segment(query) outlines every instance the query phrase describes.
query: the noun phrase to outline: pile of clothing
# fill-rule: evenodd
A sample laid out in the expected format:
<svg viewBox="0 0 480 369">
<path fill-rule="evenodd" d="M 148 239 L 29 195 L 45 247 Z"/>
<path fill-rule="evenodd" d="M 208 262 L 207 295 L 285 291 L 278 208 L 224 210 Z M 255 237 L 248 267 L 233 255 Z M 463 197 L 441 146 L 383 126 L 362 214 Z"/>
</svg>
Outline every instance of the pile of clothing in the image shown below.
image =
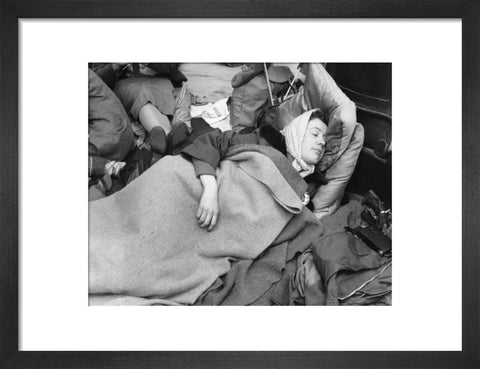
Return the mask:
<svg viewBox="0 0 480 369">
<path fill-rule="evenodd" d="M 391 257 L 384 257 L 374 251 L 358 238 L 347 232 L 338 232 L 315 240 L 311 247 L 296 260 L 296 269 L 293 273 L 286 275 L 276 288 L 271 300 L 278 305 L 391 305 L 392 281 L 392 262 Z"/>
</svg>

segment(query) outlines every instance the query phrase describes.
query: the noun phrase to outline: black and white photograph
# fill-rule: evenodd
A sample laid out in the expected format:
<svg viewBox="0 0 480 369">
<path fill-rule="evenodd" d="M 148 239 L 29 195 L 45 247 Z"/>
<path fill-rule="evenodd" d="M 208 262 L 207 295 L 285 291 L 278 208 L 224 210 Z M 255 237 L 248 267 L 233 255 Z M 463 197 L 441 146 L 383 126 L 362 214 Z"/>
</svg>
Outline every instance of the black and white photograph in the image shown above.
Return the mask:
<svg viewBox="0 0 480 369">
<path fill-rule="evenodd" d="M 88 67 L 88 304 L 92 306 L 227 305 L 273 305 L 394 306 L 392 287 L 392 63 L 272 62 L 255 63 L 243 62 L 221 63 L 89 62 Z"/>
<path fill-rule="evenodd" d="M 0 368 L 292 368 L 478 368 L 479 287 L 478 251 L 480 130 L 478 126 L 480 5 L 471 0 L 432 2 L 315 2 L 175 1 L 46 1 L 0 0 L 0 112 L 1 116 L 0 233 Z"/>
</svg>

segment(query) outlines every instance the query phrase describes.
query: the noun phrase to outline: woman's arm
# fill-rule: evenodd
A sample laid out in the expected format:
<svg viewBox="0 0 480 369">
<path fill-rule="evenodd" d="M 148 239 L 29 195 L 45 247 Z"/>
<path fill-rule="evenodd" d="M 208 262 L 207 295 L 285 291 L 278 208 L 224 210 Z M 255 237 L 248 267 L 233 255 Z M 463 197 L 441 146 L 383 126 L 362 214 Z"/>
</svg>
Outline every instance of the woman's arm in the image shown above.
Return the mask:
<svg viewBox="0 0 480 369">
<path fill-rule="evenodd" d="M 225 155 L 229 147 L 239 142 L 236 141 L 237 134 L 233 131 L 227 131 L 223 132 L 218 129 L 212 129 L 207 132 L 195 137 L 190 144 L 184 147 L 181 152 L 190 157 L 193 161 L 197 160 L 202 162 L 209 166 L 209 170 L 213 170 L 213 173 L 208 173 L 196 172 L 197 176 L 201 174 L 214 174 L 221 160 Z M 201 169 L 205 170 L 206 166 Z"/>
<path fill-rule="evenodd" d="M 203 187 L 203 191 L 197 212 L 197 216 L 198 222 L 201 228 L 208 227 L 206 231 L 212 231 L 217 223 L 219 210 L 218 207 L 218 189 L 217 182 L 215 176 L 207 174 L 203 174 L 199 177 Z"/>
</svg>

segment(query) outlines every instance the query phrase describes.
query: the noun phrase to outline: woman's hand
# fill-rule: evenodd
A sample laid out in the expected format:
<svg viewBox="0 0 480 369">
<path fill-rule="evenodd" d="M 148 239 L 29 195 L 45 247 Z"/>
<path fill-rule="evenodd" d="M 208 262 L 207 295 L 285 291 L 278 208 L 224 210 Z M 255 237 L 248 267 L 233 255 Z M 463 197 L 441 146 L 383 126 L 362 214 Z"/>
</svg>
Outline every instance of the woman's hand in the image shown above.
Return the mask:
<svg viewBox="0 0 480 369">
<path fill-rule="evenodd" d="M 218 200 L 217 196 L 218 190 L 216 179 L 213 175 L 201 175 L 200 178 L 203 187 L 203 191 L 197 212 L 197 216 L 198 222 L 201 228 L 209 227 L 206 229 L 209 231 L 213 230 L 217 222 L 219 210 L 218 209 Z"/>
</svg>

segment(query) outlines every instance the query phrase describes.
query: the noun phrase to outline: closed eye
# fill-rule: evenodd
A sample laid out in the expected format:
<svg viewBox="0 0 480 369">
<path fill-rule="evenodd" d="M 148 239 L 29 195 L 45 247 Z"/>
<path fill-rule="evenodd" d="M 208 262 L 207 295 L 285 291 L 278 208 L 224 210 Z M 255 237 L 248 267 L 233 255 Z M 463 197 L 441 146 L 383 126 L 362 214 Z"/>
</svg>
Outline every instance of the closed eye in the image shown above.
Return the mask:
<svg viewBox="0 0 480 369">
<path fill-rule="evenodd" d="M 318 137 L 321 132 L 321 130 L 319 128 L 315 127 L 313 127 L 311 131 L 311 132 L 313 136 Z"/>
</svg>

